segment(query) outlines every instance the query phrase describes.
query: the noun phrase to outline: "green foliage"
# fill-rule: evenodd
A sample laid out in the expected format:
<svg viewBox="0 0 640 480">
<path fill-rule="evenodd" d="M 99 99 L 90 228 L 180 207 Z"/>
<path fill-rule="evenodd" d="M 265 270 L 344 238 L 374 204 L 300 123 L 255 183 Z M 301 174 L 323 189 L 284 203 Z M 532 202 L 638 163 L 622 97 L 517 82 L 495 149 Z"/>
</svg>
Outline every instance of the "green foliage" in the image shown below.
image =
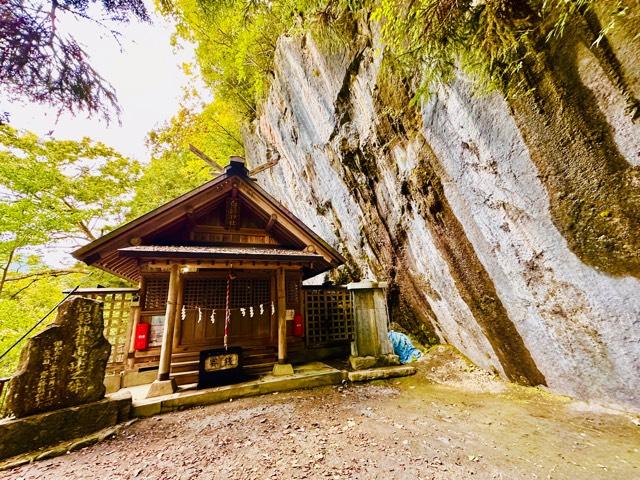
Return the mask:
<svg viewBox="0 0 640 480">
<path fill-rule="evenodd" d="M 203 78 L 207 84 L 215 93 L 215 102 L 232 100 L 243 116 L 253 116 L 256 110 L 256 99 L 264 93 L 267 80 L 271 70 L 271 62 L 275 48 L 275 41 L 284 28 L 266 5 L 260 2 L 253 3 L 240 0 L 205 1 L 191 0 L 177 0 L 171 4 L 164 2 L 160 4 L 163 13 L 172 15 L 178 22 L 176 34 L 197 44 L 196 55 Z"/>
<path fill-rule="evenodd" d="M 103 144 L 86 139 L 75 141 L 46 140 L 3 124 L 0 128 L 0 353 L 24 333 L 62 298 L 62 290 L 73 286 L 118 285 L 123 283 L 108 274 L 80 266 L 56 269 L 43 263 L 39 257 L 30 253 L 37 246 L 52 248 L 56 242 L 90 241 L 103 230 L 121 222 L 127 212 L 132 188 L 139 178 L 141 169 L 139 164 L 122 156 Z M 14 369 L 20 347 L 0 363 L 0 375 L 9 373 Z"/>
<path fill-rule="evenodd" d="M 551 40 L 555 38 L 561 38 L 565 32 L 566 27 L 580 17 L 596 7 L 596 0 L 576 0 L 569 2 L 565 0 L 544 0 L 540 10 L 545 15 L 552 16 L 554 21 L 547 35 L 547 40 Z M 599 44 L 602 39 L 613 30 L 620 19 L 629 13 L 630 7 L 620 0 L 612 1 L 601 1 L 597 4 L 604 9 L 602 17 L 608 20 L 603 26 L 594 44 Z"/>
<path fill-rule="evenodd" d="M 4 124 L 0 129 L 0 248 L 5 250 L 70 238 L 93 240 L 98 229 L 104 230 L 121 221 L 128 207 L 128 194 L 140 175 L 140 164 L 122 156 L 112 149 L 87 138 L 77 141 L 44 140 L 31 133 L 18 131 Z"/>
<path fill-rule="evenodd" d="M 215 174 L 209 165 L 190 151 L 189 146 L 193 145 L 202 151 L 218 165 L 227 165 L 230 155 L 243 155 L 244 149 L 240 135 L 241 114 L 227 102 L 220 100 L 208 105 L 199 112 L 195 113 L 193 108 L 183 106 L 169 123 L 149 133 L 148 141 L 152 154 L 152 159 L 135 188 L 135 194 L 128 218 L 133 219 L 210 180 Z"/>
<path fill-rule="evenodd" d="M 446 84 L 452 80 L 460 69 L 476 81 L 476 86 L 484 90 L 499 89 L 505 93 L 516 90 L 521 86 L 521 77 L 516 74 L 522 69 L 525 57 L 534 53 L 529 47 L 536 34 L 537 15 L 527 2 L 508 2 L 504 1 L 481 3 L 451 0 L 443 2 L 432 0 L 421 0 L 409 8 L 396 0 L 382 0 L 371 17 L 382 24 L 382 33 L 387 45 L 387 50 L 394 62 L 404 70 L 419 74 L 421 82 L 418 93 L 426 93 L 439 84 Z"/>
<path fill-rule="evenodd" d="M 311 30 L 328 40 L 340 40 L 340 33 L 352 26 L 345 18 L 345 11 L 355 11 L 365 4 L 359 0 L 278 0 L 271 2 L 260 2 L 252 0 L 168 0 L 158 2 L 161 12 L 174 18 L 177 22 L 176 36 L 197 43 L 196 55 L 199 67 L 205 81 L 214 94 L 213 105 L 232 105 L 242 119 L 251 119 L 256 115 L 260 101 L 265 97 L 273 74 L 273 60 L 278 38 L 283 35 L 296 35 Z M 343 45 L 350 39 L 342 39 Z"/>
<path fill-rule="evenodd" d="M 525 93 L 533 86 L 528 84 L 526 75 L 521 75 L 529 57 L 539 56 L 555 42 L 560 42 L 569 25 L 584 24 L 584 17 L 595 5 L 595 0 L 579 0 L 575 1 L 553 0 L 518 2 L 511 0 L 500 0 L 496 2 L 473 2 L 469 0 L 420 0 L 408 3 L 397 0 L 380 0 L 370 17 L 381 24 L 381 31 L 387 54 L 397 66 L 404 68 L 408 77 L 416 75 L 420 78 L 418 97 L 433 90 L 437 85 L 446 84 L 461 70 L 474 80 L 475 87 L 480 91 L 497 90 L 507 96 Z M 599 2 L 609 20 L 601 32 L 597 42 L 615 26 L 615 22 L 628 11 L 619 1 L 611 2 Z"/>
<path fill-rule="evenodd" d="M 213 100 L 201 110 L 183 105 L 169 123 L 149 133 L 149 141 L 153 157 L 137 187 L 129 218 L 134 218 L 211 179 L 214 173 L 204 162 L 188 150 L 191 143 L 220 165 L 226 165 L 231 155 L 243 155 L 244 149 L 241 132 L 242 126 L 257 115 L 258 105 L 265 97 L 273 74 L 272 69 L 277 40 L 282 34 L 295 35 L 311 29 L 328 44 L 337 42 L 344 46 L 349 40 L 339 33 L 348 30 L 343 8 L 339 2 L 287 0 L 280 0 L 271 3 L 242 0 L 158 0 L 156 7 L 164 14 L 172 17 L 177 24 L 174 42 L 184 39 L 197 43 L 196 53 L 199 70 L 206 84 L 213 94 Z M 191 65 L 185 65 L 185 72 L 192 73 Z"/>
<path fill-rule="evenodd" d="M 418 0 L 410 2 L 399 0 L 275 0 L 267 3 L 250 0 L 165 0 L 160 3 L 162 12 L 178 20 L 177 36 L 195 42 L 197 46 L 197 59 L 205 80 L 214 94 L 214 103 L 222 100 L 234 104 L 245 120 L 254 117 L 267 91 L 272 72 L 276 41 L 281 35 L 297 35 L 311 31 L 316 38 L 354 40 L 353 18 L 359 18 L 377 25 L 384 45 L 385 64 L 413 79 L 418 98 L 440 84 L 447 84 L 460 69 L 473 79 L 479 91 L 497 89 L 508 95 L 527 91 L 530 87 L 522 73 L 527 57 L 537 55 L 550 42 L 560 40 L 568 25 L 583 21 L 582 16 L 595 5 L 595 0 L 547 0 L 480 2 L 468 0 Z M 598 2 L 606 7 L 603 15 L 609 19 L 600 35 L 601 39 L 628 10 L 621 0 Z"/>
<path fill-rule="evenodd" d="M 110 275 L 95 269 L 87 268 L 83 270 L 51 273 L 49 267 L 40 263 L 38 259 L 32 257 L 24 261 L 30 265 L 29 272 L 22 274 L 13 274 L 15 280 L 8 282 L 0 299 L 0 355 L 4 352 L 50 310 L 58 302 L 64 297 L 63 290 L 72 288 L 78 285 L 82 287 L 94 287 L 98 284 L 106 286 L 128 286 L 121 281 Z M 9 375 L 15 371 L 23 343 L 21 343 L 0 361 L 0 377 Z M 44 329 L 55 317 L 55 311 L 34 333 Z M 43 272 L 43 276 L 39 277 L 37 272 Z"/>
<path fill-rule="evenodd" d="M 152 159 L 135 189 L 136 192 L 132 203 L 132 207 L 128 217 L 131 220 L 161 205 L 211 179 L 211 175 L 207 166 L 203 161 L 184 152 L 177 152 L 173 154 L 167 154 L 159 158 Z"/>
</svg>

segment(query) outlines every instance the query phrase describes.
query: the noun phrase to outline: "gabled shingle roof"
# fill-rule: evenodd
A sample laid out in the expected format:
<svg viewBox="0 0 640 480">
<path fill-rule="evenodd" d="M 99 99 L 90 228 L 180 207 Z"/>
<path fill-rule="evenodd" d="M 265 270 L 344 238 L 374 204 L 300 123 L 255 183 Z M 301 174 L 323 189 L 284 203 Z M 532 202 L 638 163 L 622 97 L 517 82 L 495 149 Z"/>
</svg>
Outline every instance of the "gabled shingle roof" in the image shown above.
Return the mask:
<svg viewBox="0 0 640 480">
<path fill-rule="evenodd" d="M 246 194 L 246 201 L 261 205 L 277 215 L 279 224 L 304 245 L 313 245 L 317 257 L 321 259 L 314 275 L 345 263 L 345 258 L 257 184 L 254 180 L 247 176 L 247 170 L 242 162 L 233 161 L 225 169 L 224 173 L 199 187 L 119 227 L 111 232 L 76 250 L 72 254 L 76 259 L 131 280 L 138 280 L 140 276 L 137 260 L 124 252 L 132 252 L 130 239 L 147 237 L 185 218 L 190 210 L 208 205 L 228 192 L 232 182 L 239 185 L 242 193 Z"/>
</svg>

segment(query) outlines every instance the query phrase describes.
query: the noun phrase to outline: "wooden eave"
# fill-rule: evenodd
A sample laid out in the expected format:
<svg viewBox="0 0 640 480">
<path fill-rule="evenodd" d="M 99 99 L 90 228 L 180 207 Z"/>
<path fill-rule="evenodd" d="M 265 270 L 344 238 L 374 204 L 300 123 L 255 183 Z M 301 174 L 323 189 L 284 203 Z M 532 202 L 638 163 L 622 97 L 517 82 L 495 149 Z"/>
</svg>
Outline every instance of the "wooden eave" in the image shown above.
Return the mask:
<svg viewBox="0 0 640 480">
<path fill-rule="evenodd" d="M 263 189 L 252 179 L 246 176 L 244 166 L 239 172 L 238 167 L 227 167 L 225 173 L 187 193 L 118 228 L 73 252 L 74 258 L 124 278 L 135 281 L 140 278 L 139 259 L 122 255 L 117 250 L 131 246 L 130 240 L 134 238 L 143 239 L 163 230 L 190 215 L 194 216 L 208 208 L 234 187 L 238 189 L 239 193 L 251 203 L 254 210 L 277 215 L 276 227 L 280 232 L 306 246 L 313 246 L 316 252 L 323 260 L 317 264 L 325 266 L 319 273 L 347 262 L 338 252 Z"/>
<path fill-rule="evenodd" d="M 255 248 L 199 246 L 180 247 L 170 246 L 145 246 L 119 249 L 120 256 L 125 257 L 152 259 L 162 259 L 166 258 L 179 259 L 201 259 L 224 260 L 234 259 L 270 261 L 286 261 L 323 262 L 323 257 L 317 254 L 289 249 L 267 248 Z"/>
</svg>

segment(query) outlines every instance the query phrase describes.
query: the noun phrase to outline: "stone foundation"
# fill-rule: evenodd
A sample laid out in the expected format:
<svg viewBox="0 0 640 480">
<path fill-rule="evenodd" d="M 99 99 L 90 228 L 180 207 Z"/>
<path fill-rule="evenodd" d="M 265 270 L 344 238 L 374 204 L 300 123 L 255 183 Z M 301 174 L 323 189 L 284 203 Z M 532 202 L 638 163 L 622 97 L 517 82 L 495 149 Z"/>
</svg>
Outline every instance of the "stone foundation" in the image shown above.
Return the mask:
<svg viewBox="0 0 640 480">
<path fill-rule="evenodd" d="M 132 403 L 130 394 L 126 393 L 118 396 L 77 406 L 36 414 L 21 418 L 0 420 L 0 460 L 53 445 L 60 442 L 88 435 L 99 430 L 112 426 L 129 418 Z"/>
</svg>

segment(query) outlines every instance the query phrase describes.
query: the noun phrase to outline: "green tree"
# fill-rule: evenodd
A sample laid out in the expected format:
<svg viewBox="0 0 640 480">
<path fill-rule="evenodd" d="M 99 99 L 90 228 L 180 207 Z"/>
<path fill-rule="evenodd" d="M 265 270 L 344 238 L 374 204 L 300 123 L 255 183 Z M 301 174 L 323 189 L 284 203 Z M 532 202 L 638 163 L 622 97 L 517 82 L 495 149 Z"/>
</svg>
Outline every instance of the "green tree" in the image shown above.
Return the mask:
<svg viewBox="0 0 640 480">
<path fill-rule="evenodd" d="M 69 269 L 52 271 L 48 265 L 43 264 L 40 258 L 36 256 L 21 257 L 20 262 L 28 270 L 18 273 L 12 272 L 0 298 L 0 355 L 4 352 L 39 320 L 59 301 L 63 298 L 63 291 L 77 286 L 86 287 L 94 287 L 98 284 L 109 286 L 128 286 L 125 282 L 97 269 L 86 267 L 76 267 Z M 0 377 L 9 375 L 15 370 L 19 357 L 22 345 L 18 345 L 5 356 L 0 362 Z M 33 334 L 46 327 L 55 316 L 57 312 L 53 312 L 49 318 Z"/>
<path fill-rule="evenodd" d="M 625 0 L 528 1 L 500 0 L 493 2 L 479 2 L 451 0 L 418 0 L 410 2 L 399 0 L 275 0 L 268 2 L 257 2 L 250 0 L 164 0 L 159 2 L 161 12 L 177 20 L 176 36 L 196 43 L 198 64 L 204 78 L 214 95 L 214 103 L 223 99 L 233 104 L 246 121 L 255 116 L 266 93 L 273 73 L 273 63 L 277 39 L 283 35 L 297 35 L 311 31 L 316 38 L 344 44 L 353 43 L 357 30 L 354 25 L 360 21 L 374 25 L 384 46 L 385 65 L 408 79 L 415 79 L 417 98 L 432 90 L 435 85 L 448 83 L 461 69 L 474 80 L 479 91 L 497 89 L 507 95 L 524 93 L 529 90 L 524 62 L 559 41 L 569 25 L 581 23 L 598 7 L 600 17 L 610 19 L 601 29 L 595 44 L 599 43 L 629 11 L 633 3 Z"/>
<path fill-rule="evenodd" d="M 331 38 L 344 45 L 350 42 L 353 24 L 344 12 L 361 8 L 361 1 L 327 0 L 277 0 L 270 2 L 260 2 L 243 0 L 159 0 L 158 5 L 161 13 L 172 17 L 177 24 L 175 41 L 181 38 L 196 44 L 196 59 L 204 81 L 213 93 L 213 105 L 237 112 L 238 118 L 250 119 L 256 116 L 261 100 L 266 96 L 273 73 L 273 60 L 278 38 L 283 35 L 298 35 L 310 29 L 325 39 Z"/>
<path fill-rule="evenodd" d="M 190 144 L 207 154 L 209 158 L 219 165 L 226 165 L 231 155 L 242 155 L 244 151 L 240 129 L 243 115 L 228 101 L 218 100 L 197 111 L 197 107 L 182 106 L 176 115 L 167 124 L 149 133 L 148 142 L 152 155 L 151 163 L 144 169 L 142 177 L 136 186 L 134 199 L 131 203 L 129 218 L 135 218 L 204 183 L 219 173 L 190 150 Z"/>
<path fill-rule="evenodd" d="M 0 295 L 1 295 L 19 251 L 27 247 L 65 241 L 92 241 L 101 232 L 121 222 L 127 212 L 132 189 L 140 175 L 140 165 L 102 144 L 86 138 L 80 141 L 44 140 L 29 132 L 22 132 L 5 125 L 0 127 Z"/>
</svg>

